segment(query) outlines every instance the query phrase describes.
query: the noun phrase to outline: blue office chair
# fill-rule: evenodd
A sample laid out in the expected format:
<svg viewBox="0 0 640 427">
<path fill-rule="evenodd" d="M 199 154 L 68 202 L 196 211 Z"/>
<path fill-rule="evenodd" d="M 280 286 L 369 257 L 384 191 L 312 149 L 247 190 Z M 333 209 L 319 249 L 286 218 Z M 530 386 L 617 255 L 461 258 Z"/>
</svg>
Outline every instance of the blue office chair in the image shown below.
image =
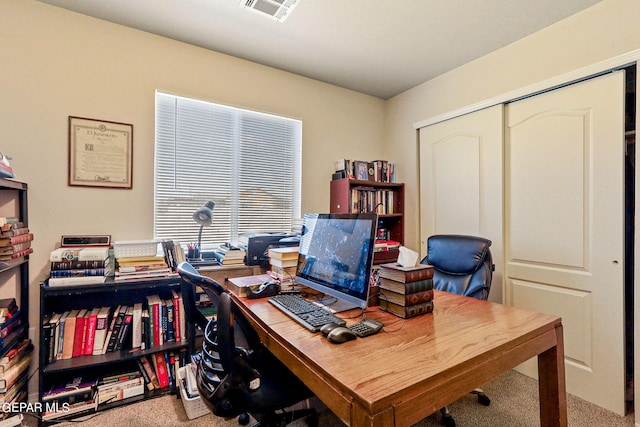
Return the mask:
<svg viewBox="0 0 640 427">
<path fill-rule="evenodd" d="M 183 297 L 187 319 L 194 320 L 204 331 L 200 362 L 197 367 L 196 382 L 202 401 L 213 414 L 227 419 L 237 417 L 240 424 L 249 423 L 248 413 L 258 422 L 252 427 L 280 427 L 303 417 L 309 426 L 317 427 L 318 421 L 315 409 L 308 409 L 285 412 L 284 409 L 313 396 L 312 392 L 278 359 L 264 347 L 254 329 L 237 307 L 227 291 L 213 279 L 200 275 L 189 263 L 181 263 L 177 269 L 183 283 Z M 195 306 L 195 286 L 201 287 L 205 292 L 216 308 L 216 316 L 208 322 Z M 188 347 L 193 348 L 192 342 Z"/>
<path fill-rule="evenodd" d="M 460 235 L 433 235 L 427 239 L 427 255 L 420 263 L 434 266 L 433 289 L 436 289 L 487 301 L 489 295 L 494 267 L 490 250 L 491 241 L 480 237 Z M 451 415 L 448 408 L 444 406 L 441 410 L 443 424 L 448 427 L 455 427 L 455 421 Z M 475 389 L 472 393 L 477 395 L 479 403 L 486 406 L 490 405 L 490 400 L 481 389 Z"/>
</svg>

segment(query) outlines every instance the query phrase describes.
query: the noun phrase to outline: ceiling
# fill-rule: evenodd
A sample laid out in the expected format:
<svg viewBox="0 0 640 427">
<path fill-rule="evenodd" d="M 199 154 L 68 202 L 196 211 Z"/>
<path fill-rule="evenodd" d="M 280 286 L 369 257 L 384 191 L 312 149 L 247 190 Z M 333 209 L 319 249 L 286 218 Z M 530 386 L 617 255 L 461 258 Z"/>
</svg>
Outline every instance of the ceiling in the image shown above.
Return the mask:
<svg viewBox="0 0 640 427">
<path fill-rule="evenodd" d="M 301 0 L 283 23 L 239 7 L 239 0 L 39 0 L 49 4 L 234 56 L 381 98 L 386 99 L 511 43 L 595 4 L 602 0 Z"/>
</svg>

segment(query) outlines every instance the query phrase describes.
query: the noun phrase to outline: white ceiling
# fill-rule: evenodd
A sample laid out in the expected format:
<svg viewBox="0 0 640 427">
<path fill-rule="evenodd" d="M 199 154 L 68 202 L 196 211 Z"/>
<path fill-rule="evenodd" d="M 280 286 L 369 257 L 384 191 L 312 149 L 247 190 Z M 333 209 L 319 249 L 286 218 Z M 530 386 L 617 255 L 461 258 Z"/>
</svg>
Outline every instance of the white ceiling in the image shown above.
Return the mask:
<svg viewBox="0 0 640 427">
<path fill-rule="evenodd" d="M 47 3 L 116 23 L 153 33 L 385 99 L 393 96 L 537 31 L 597 3 L 602 0 L 301 0 L 283 23 L 241 8 L 238 0 L 39 0 Z"/>
</svg>

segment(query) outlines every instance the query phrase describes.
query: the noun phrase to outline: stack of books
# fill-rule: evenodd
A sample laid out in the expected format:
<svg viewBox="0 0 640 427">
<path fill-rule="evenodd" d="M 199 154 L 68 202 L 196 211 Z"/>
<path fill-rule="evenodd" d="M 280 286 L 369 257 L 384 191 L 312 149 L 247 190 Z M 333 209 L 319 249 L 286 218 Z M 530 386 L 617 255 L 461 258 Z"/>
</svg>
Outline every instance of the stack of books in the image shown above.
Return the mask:
<svg viewBox="0 0 640 427">
<path fill-rule="evenodd" d="M 4 341 L 10 334 L 18 329 L 22 324 L 22 316 L 16 301 L 14 297 L 0 299 L 0 349 L 4 348 Z"/>
<path fill-rule="evenodd" d="M 214 250 L 214 254 L 218 261 L 220 265 L 225 265 L 244 264 L 245 252 L 244 250 L 236 246 L 234 246 L 229 243 L 225 243 L 219 247 Z"/>
<path fill-rule="evenodd" d="M 272 272 L 281 282 L 295 279 L 298 260 L 299 247 L 283 247 L 281 248 L 270 248 L 268 251 L 270 266 Z"/>
<path fill-rule="evenodd" d="M 165 256 L 155 256 L 120 257 L 116 259 L 117 267 L 115 271 L 115 280 L 139 279 L 169 276 L 175 274 L 168 264 Z"/>
<path fill-rule="evenodd" d="M 34 347 L 29 338 L 17 342 L 11 349 L 7 351 L 4 357 L 0 358 L 0 402 L 3 406 L 7 407 L 14 403 L 26 401 L 27 395 L 27 389 L 26 385 L 29 378 L 29 368 Z"/>
<path fill-rule="evenodd" d="M 0 220 L 0 246 L 0 261 L 7 261 L 20 258 L 32 253 L 31 242 L 35 237 L 23 223 L 19 221 L 17 217 L 2 217 Z"/>
<path fill-rule="evenodd" d="M 134 400 L 135 397 L 143 397 L 145 390 L 145 386 L 144 379 L 140 371 L 135 371 L 127 372 L 104 377 L 97 385 L 96 399 L 98 407 L 127 399 Z"/>
<path fill-rule="evenodd" d="M 397 263 L 380 264 L 380 278 L 379 282 L 380 292 L 379 296 L 380 302 L 380 308 L 402 318 L 408 318 L 432 312 L 434 308 L 433 295 L 433 280 L 434 268 L 429 265 L 419 265 L 412 267 L 404 267 Z"/>
<path fill-rule="evenodd" d="M 95 284 L 104 283 L 106 279 L 111 273 L 111 259 L 108 247 L 61 247 L 51 252 L 50 257 L 50 277 L 47 283 L 49 287 Z"/>
<path fill-rule="evenodd" d="M 50 387 L 43 395 L 42 400 L 46 409 L 42 414 L 43 420 L 53 420 L 74 414 L 78 414 L 84 412 L 93 412 L 97 409 L 96 396 L 97 377 L 87 378 L 80 376 L 74 377 L 72 381 L 68 383 L 57 383 Z"/>
</svg>

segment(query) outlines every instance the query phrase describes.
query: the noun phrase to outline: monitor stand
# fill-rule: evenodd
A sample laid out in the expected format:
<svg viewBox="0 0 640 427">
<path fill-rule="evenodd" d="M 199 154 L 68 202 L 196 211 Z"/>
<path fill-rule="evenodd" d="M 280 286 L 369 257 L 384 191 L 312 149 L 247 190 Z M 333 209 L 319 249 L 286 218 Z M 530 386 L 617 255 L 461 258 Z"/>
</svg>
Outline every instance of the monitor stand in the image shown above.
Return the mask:
<svg viewBox="0 0 640 427">
<path fill-rule="evenodd" d="M 316 304 L 332 312 L 333 313 L 337 313 L 354 309 L 359 307 L 355 305 L 339 298 L 328 296 L 324 297 L 324 298 L 312 301 Z"/>
</svg>

